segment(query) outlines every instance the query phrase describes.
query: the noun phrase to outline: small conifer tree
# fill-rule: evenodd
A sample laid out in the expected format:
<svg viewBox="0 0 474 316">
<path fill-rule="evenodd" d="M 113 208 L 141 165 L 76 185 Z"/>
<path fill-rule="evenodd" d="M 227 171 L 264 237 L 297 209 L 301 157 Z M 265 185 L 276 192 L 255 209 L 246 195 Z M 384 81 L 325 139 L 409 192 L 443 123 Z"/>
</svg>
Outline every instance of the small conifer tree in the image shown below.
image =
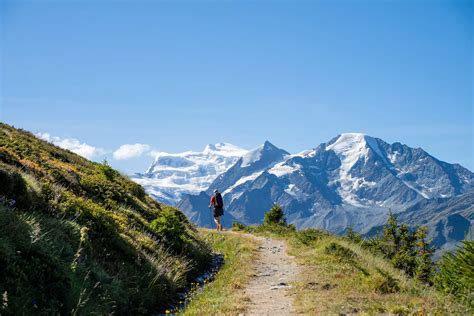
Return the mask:
<svg viewBox="0 0 474 316">
<path fill-rule="evenodd" d="M 415 233 L 417 242 L 416 249 L 417 250 L 416 257 L 417 261 L 417 265 L 415 273 L 416 277 L 420 280 L 427 283 L 431 283 L 434 268 L 434 264 L 432 260 L 432 256 L 434 252 L 434 248 L 430 245 L 430 241 L 427 240 L 427 227 L 419 227 Z"/>
<path fill-rule="evenodd" d="M 474 306 L 474 278 L 474 240 L 464 240 L 459 248 L 456 251 L 445 253 L 439 263 L 439 272 L 436 274 L 434 283 L 437 288 L 442 291 L 453 295 L 462 302 L 472 307 Z"/>
<path fill-rule="evenodd" d="M 272 225 L 276 224 L 281 225 L 286 225 L 286 218 L 285 218 L 283 210 L 280 205 L 276 204 L 274 204 L 271 209 L 267 212 L 265 213 L 264 218 L 264 225 Z"/>
<path fill-rule="evenodd" d="M 416 237 L 414 233 L 410 230 L 406 224 L 401 224 L 398 228 L 397 234 L 399 238 L 399 245 L 398 249 L 394 255 L 392 261 L 395 267 L 403 270 L 409 275 L 413 277 L 417 263 L 416 258 L 416 248 L 415 250 Z"/>
<path fill-rule="evenodd" d="M 389 217 L 387 223 L 384 228 L 383 235 L 383 240 L 385 244 L 385 248 L 384 251 L 387 258 L 392 259 L 398 251 L 400 247 L 400 238 L 398 228 L 398 222 L 396 217 L 390 210 Z"/>
</svg>

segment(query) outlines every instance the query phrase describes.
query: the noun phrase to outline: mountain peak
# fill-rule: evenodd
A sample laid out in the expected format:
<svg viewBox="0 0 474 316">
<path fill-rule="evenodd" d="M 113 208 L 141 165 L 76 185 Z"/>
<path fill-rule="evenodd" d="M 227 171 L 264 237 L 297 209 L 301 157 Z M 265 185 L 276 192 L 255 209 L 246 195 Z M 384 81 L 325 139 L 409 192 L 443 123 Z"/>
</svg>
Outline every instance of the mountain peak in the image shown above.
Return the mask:
<svg viewBox="0 0 474 316">
<path fill-rule="evenodd" d="M 241 167 L 247 167 L 263 159 L 266 160 L 281 160 L 283 156 L 290 155 L 287 152 L 277 147 L 271 143 L 267 139 L 263 144 L 256 148 L 246 153 L 242 158 Z"/>
<path fill-rule="evenodd" d="M 216 151 L 217 149 L 216 145 L 212 144 L 207 144 L 204 149 L 203 152 Z"/>
<path fill-rule="evenodd" d="M 345 156 L 353 154 L 362 154 L 366 153 L 369 148 L 376 152 L 378 155 L 382 156 L 378 143 L 377 139 L 362 133 L 342 133 L 327 144 L 326 150 L 333 150 L 336 154 Z"/>
<path fill-rule="evenodd" d="M 278 148 L 270 142 L 271 141 L 266 140 L 263 144 L 263 148 Z"/>
<path fill-rule="evenodd" d="M 341 142 L 352 143 L 352 144 L 356 143 L 360 143 L 365 142 L 367 138 L 369 138 L 370 137 L 365 134 L 361 133 L 341 133 L 337 138 L 336 142 Z"/>
<path fill-rule="evenodd" d="M 361 153 L 364 151 L 366 143 L 366 137 L 364 134 L 356 133 L 345 133 L 338 136 L 335 140 L 331 142 L 327 145 L 326 150 L 332 150 L 337 154 L 341 154 L 345 156 L 356 153 Z"/>
<path fill-rule="evenodd" d="M 338 136 L 353 137 L 363 137 L 367 136 L 366 134 L 357 132 L 350 132 L 346 133 L 342 133 Z"/>
<path fill-rule="evenodd" d="M 247 150 L 229 143 L 221 142 L 214 144 L 209 144 L 204 148 L 203 153 L 210 154 L 217 154 L 225 156 L 243 156 L 246 152 L 247 154 Z"/>
</svg>

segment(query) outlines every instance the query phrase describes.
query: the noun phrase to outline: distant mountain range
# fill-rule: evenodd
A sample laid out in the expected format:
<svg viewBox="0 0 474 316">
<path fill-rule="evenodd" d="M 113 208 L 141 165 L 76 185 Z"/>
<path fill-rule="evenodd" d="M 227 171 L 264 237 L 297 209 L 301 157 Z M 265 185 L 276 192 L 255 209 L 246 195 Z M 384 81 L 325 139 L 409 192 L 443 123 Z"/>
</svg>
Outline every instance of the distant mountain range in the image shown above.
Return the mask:
<svg viewBox="0 0 474 316">
<path fill-rule="evenodd" d="M 215 188 L 223 192 L 226 214 L 225 223 L 228 227 L 234 221 L 250 224 L 262 223 L 264 213 L 275 203 L 279 203 L 284 209 L 289 223 L 295 224 L 298 228 L 319 227 L 335 233 L 343 233 L 349 226 L 364 234 L 371 234 L 379 230 L 386 220 L 389 210 L 399 214 L 399 219 L 413 225 L 430 225 L 430 233 L 438 247 L 448 247 L 461 239 L 474 221 L 472 203 L 474 192 L 474 174 L 458 164 L 451 164 L 438 160 L 420 148 L 412 148 L 400 143 L 389 144 L 380 139 L 357 133 L 347 133 L 338 136 L 316 148 L 292 155 L 268 142 L 253 150 L 244 152 L 241 157 L 236 158 L 238 149 L 228 168 L 221 166 L 222 173 L 212 173 L 213 180 L 192 192 L 180 192 L 181 199 L 177 205 L 192 221 L 201 226 L 210 226 L 211 218 L 207 207 L 211 193 Z M 160 178 L 160 170 L 154 176 Z"/>
</svg>

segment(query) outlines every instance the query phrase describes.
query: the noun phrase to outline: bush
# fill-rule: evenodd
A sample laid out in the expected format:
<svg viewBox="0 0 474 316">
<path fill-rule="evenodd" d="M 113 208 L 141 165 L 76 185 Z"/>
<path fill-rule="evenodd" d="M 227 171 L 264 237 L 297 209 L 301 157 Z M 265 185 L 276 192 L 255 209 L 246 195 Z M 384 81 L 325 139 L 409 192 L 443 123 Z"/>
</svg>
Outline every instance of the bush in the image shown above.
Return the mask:
<svg viewBox="0 0 474 316">
<path fill-rule="evenodd" d="M 389 273 L 377 268 L 376 270 L 378 271 L 381 277 L 382 278 L 374 278 L 374 281 L 373 281 L 376 293 L 385 294 L 396 293 L 400 291 L 400 287 L 397 280 L 390 275 Z"/>
<path fill-rule="evenodd" d="M 120 175 L 119 174 L 117 171 L 110 167 L 110 166 L 106 160 L 105 159 L 102 163 L 98 164 L 97 165 L 97 170 L 104 175 L 105 175 L 108 180 L 112 180 L 116 177 Z"/>
<path fill-rule="evenodd" d="M 325 249 L 325 253 L 328 254 L 332 255 L 340 259 L 341 261 L 352 262 L 357 258 L 357 254 L 355 253 L 351 250 L 337 243 L 333 242 L 331 242 Z"/>
<path fill-rule="evenodd" d="M 247 226 L 242 223 L 235 221 L 232 223 L 232 229 L 236 231 L 240 231 L 245 230 L 246 227 Z"/>
<path fill-rule="evenodd" d="M 281 225 L 285 226 L 286 224 L 286 218 L 285 218 L 283 210 L 280 205 L 276 204 L 274 204 L 271 209 L 267 212 L 265 213 L 264 218 L 264 225 L 275 225 L 273 224 Z"/>
<path fill-rule="evenodd" d="M 350 241 L 356 243 L 360 243 L 363 241 L 363 237 L 362 239 L 361 235 L 354 231 L 352 227 L 348 227 L 345 234 L 345 238 Z"/>
<path fill-rule="evenodd" d="M 323 237 L 328 235 L 328 234 L 322 231 L 317 229 L 312 229 L 311 228 L 302 230 L 296 232 L 296 239 L 302 243 L 306 245 L 308 245 L 314 241 L 317 240 L 321 239 Z"/>
<path fill-rule="evenodd" d="M 164 241 L 167 246 L 168 246 L 176 252 L 181 252 L 186 241 L 187 235 L 186 226 L 184 225 L 179 212 L 175 209 L 171 208 L 164 208 L 158 217 L 150 223 L 150 227 L 157 236 Z"/>
<path fill-rule="evenodd" d="M 110 205 L 115 206 L 115 203 L 121 203 L 125 204 L 126 200 L 125 190 L 120 186 L 116 183 L 112 181 L 103 173 L 95 173 L 95 174 L 83 176 L 80 181 L 81 185 L 86 192 L 92 196 L 97 200 Z"/>
<path fill-rule="evenodd" d="M 31 197 L 27 189 L 26 183 L 20 174 L 8 166 L 0 165 L 0 195 L 13 201 L 16 207 L 23 209 L 25 209 L 29 207 L 31 203 Z"/>
</svg>

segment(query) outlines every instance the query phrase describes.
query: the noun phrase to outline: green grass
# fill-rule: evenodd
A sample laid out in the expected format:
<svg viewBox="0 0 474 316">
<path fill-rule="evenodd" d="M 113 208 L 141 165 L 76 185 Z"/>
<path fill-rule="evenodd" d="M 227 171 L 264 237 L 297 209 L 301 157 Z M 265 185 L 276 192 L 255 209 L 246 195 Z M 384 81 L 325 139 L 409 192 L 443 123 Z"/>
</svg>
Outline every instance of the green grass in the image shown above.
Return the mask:
<svg viewBox="0 0 474 316">
<path fill-rule="evenodd" d="M 95 163 L 39 139 L 30 133 L 0 123 L 0 315 L 17 314 L 146 314 L 165 309 L 173 302 L 176 293 L 198 274 L 206 269 L 211 257 L 211 250 L 183 214 L 176 209 L 158 203 L 144 193 L 143 188 L 104 163 Z"/>
<path fill-rule="evenodd" d="M 290 254 L 295 255 L 298 261 L 304 268 L 294 289 L 296 310 L 305 314 L 327 314 L 356 312 L 369 314 L 378 313 L 411 314 L 417 313 L 426 314 L 444 313 L 462 311 L 461 307 L 456 304 L 451 300 L 444 298 L 434 290 L 408 277 L 402 272 L 396 269 L 388 262 L 369 253 L 358 246 L 345 241 L 333 236 L 328 236 L 315 241 L 310 245 L 304 245 L 294 239 L 290 239 Z"/>
<path fill-rule="evenodd" d="M 315 229 L 309 229 L 296 231 L 291 227 L 264 225 L 245 227 L 244 231 L 252 233 L 286 240 L 289 247 L 289 254 L 295 257 L 296 261 L 302 268 L 301 272 L 293 286 L 291 292 L 294 297 L 295 308 L 297 312 L 306 315 L 330 315 L 344 313 L 356 313 L 368 315 L 383 313 L 406 315 L 416 314 L 425 315 L 467 314 L 474 312 L 455 301 L 453 297 L 445 295 L 426 285 L 408 276 L 402 271 L 397 269 L 387 260 L 373 254 L 358 245 L 343 238 Z"/>
<path fill-rule="evenodd" d="M 245 235 L 229 232 L 217 232 L 203 229 L 201 232 L 204 238 L 212 247 L 216 251 L 224 254 L 225 260 L 224 266 L 217 274 L 215 280 L 211 283 L 205 285 L 203 291 L 194 297 L 186 309 L 183 313 L 185 315 L 214 315 L 219 314 L 232 315 L 236 315 L 245 311 L 245 306 L 248 300 L 243 291 L 243 289 L 254 272 L 254 263 L 257 256 L 258 241 Z"/>
</svg>

